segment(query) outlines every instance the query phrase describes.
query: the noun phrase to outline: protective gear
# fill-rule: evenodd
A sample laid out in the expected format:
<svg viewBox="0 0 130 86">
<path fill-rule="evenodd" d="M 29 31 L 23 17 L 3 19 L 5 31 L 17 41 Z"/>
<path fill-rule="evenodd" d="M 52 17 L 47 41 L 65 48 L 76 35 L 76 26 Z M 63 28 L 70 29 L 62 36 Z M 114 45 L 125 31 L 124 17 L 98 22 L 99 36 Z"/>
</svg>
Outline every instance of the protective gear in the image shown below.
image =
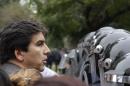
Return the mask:
<svg viewBox="0 0 130 86">
<path fill-rule="evenodd" d="M 103 27 L 96 31 L 95 35 L 97 35 L 101 34 L 105 32 L 114 30 L 114 28 L 109 26 L 105 26 L 107 27 Z"/>
<path fill-rule="evenodd" d="M 95 32 L 95 34 L 93 38 L 94 38 L 92 43 L 91 44 L 91 50 L 90 48 L 92 54 L 95 48 L 100 42 L 101 40 L 109 34 L 111 34 L 115 29 L 111 27 L 104 27 L 102 28 L 101 28 Z"/>
<path fill-rule="evenodd" d="M 94 50 L 95 60 L 97 61 L 95 61 L 98 65 L 98 60 L 102 58 L 106 58 L 105 53 L 110 49 L 110 45 L 114 42 L 123 37 L 127 37 L 130 36 L 130 33 L 128 31 L 120 29 L 116 29 L 112 31 L 112 32 L 105 35 L 103 39 L 101 36 L 102 39 L 99 44 L 98 44 Z M 106 63 L 107 61 L 108 63 L 106 66 L 106 67 L 110 65 L 109 64 L 111 61 L 110 59 L 107 59 Z M 99 70 L 97 66 L 96 64 L 97 70 Z M 99 74 L 99 72 L 97 71 L 98 76 Z"/>
<path fill-rule="evenodd" d="M 100 78 L 100 81 L 103 81 L 101 80 L 102 78 L 100 75 L 102 74 L 99 70 L 98 63 L 99 59 L 103 59 L 106 58 L 105 54 L 107 54 L 109 49 L 111 48 L 110 45 L 115 42 L 119 39 L 123 37 L 129 37 L 130 35 L 130 33 L 128 31 L 121 29 L 116 29 L 112 31 L 112 32 L 102 36 L 103 37 L 99 37 L 102 38 L 99 43 L 97 41 L 97 45 L 95 49 L 94 50 L 95 60 L 97 61 L 95 61 L 97 65 L 94 66 L 96 66 L 96 70 L 97 70 L 96 74 L 99 75 Z M 112 61 L 112 60 L 108 58 L 104 60 L 106 61 L 105 62 L 104 67 L 106 68 L 110 66 L 110 64 Z M 105 86 L 107 85 L 102 85 Z"/>
<path fill-rule="evenodd" d="M 94 50 L 94 53 L 97 54 L 99 54 L 97 55 L 98 57 L 96 57 L 97 59 L 100 58 L 105 58 L 103 54 L 108 51 L 108 48 L 110 48 L 109 45 L 121 38 L 127 37 L 130 36 L 130 32 L 127 31 L 122 29 L 116 29 L 112 31 L 112 32 L 105 35 L 103 36 L 105 37 L 101 37 L 102 39 L 96 46 Z M 98 55 L 99 55 L 100 55 L 99 57 Z"/>
<path fill-rule="evenodd" d="M 111 34 L 115 29 L 111 27 L 104 27 L 96 31 L 94 37 L 93 35 L 93 39 L 91 43 L 90 49 L 88 51 L 90 52 L 88 56 L 87 55 L 88 61 L 84 62 L 82 63 L 84 63 L 83 67 L 80 68 L 84 68 L 83 74 L 84 72 L 85 71 L 89 79 L 88 83 L 92 85 L 96 85 L 99 86 L 100 82 L 99 73 L 98 74 L 98 70 L 97 66 L 98 68 L 98 63 L 95 57 L 94 50 L 96 46 L 107 34 Z"/>
<path fill-rule="evenodd" d="M 90 65 L 91 75 L 92 83 L 90 84 L 95 85 L 99 85 L 100 81 L 101 81 L 100 76 L 100 72 L 98 66 L 98 60 L 102 58 L 105 58 L 104 54 L 107 50 L 108 49 L 110 44 L 116 41 L 116 40 L 121 38 L 122 37 L 126 37 L 130 36 L 129 32 L 128 32 L 125 30 L 120 29 L 106 30 L 103 31 L 103 28 L 100 33 L 99 31 L 97 34 L 97 36 L 95 40 L 96 40 L 94 44 L 93 46 L 92 44 L 91 53 L 91 54 L 89 58 L 90 58 L 89 63 L 90 61 Z M 108 65 L 104 67 L 110 66 L 109 65 L 109 64 L 111 61 L 111 59 L 106 59 L 106 62 L 108 62 Z M 98 33 L 99 33 L 101 34 L 98 35 Z M 104 84 L 103 86 L 105 86 Z"/>
<path fill-rule="evenodd" d="M 86 51 L 87 49 L 86 53 L 89 54 L 90 53 L 89 50 L 90 52 L 90 47 L 92 43 L 95 38 L 94 39 L 95 35 L 94 36 L 95 32 L 90 32 L 92 33 L 87 34 L 84 39 L 83 45 L 83 49 L 84 47 Z"/>
<path fill-rule="evenodd" d="M 84 38 L 83 36 L 82 42 L 81 40 L 79 44 L 78 42 L 77 50 L 79 50 L 79 59 L 83 59 L 83 62 L 86 58 L 87 57 L 83 56 L 84 54 L 84 53 L 88 55 L 89 55 L 90 48 L 92 40 L 93 40 L 93 35 L 94 37 L 95 32 L 90 32 L 92 33 L 88 33 Z M 80 60 L 79 62 L 81 62 Z"/>
<path fill-rule="evenodd" d="M 79 58 L 81 59 L 78 66 L 79 69 L 77 69 L 81 71 L 78 72 L 78 77 L 86 83 L 86 85 L 90 84 L 88 83 L 91 82 L 90 71 L 88 67 L 89 67 L 89 61 L 88 63 L 89 59 L 88 57 L 90 53 L 90 50 L 91 44 L 94 38 L 93 39 L 95 32 L 90 32 L 92 33 L 88 33 L 84 38 L 84 41 L 82 43 L 82 47 L 79 51 Z"/>
<path fill-rule="evenodd" d="M 97 77 L 96 72 L 97 71 L 95 67 L 96 67 L 97 63 L 95 61 L 94 55 L 93 51 L 95 47 L 96 42 L 97 44 L 97 39 L 99 42 L 101 38 L 102 40 L 102 36 L 108 35 L 107 34 L 112 32 L 114 29 L 111 27 L 104 27 L 95 32 L 89 33 L 89 35 L 87 35 L 84 41 L 83 46 L 84 44 L 83 49 L 81 57 L 86 57 L 86 59 L 85 59 L 81 62 L 82 64 L 80 68 L 80 73 L 79 78 L 83 80 L 87 85 L 92 84 L 94 85 L 95 83 L 96 85 L 99 84 L 100 80 L 99 82 L 99 77 Z"/>
<path fill-rule="evenodd" d="M 100 76 L 101 86 L 129 86 L 125 84 L 129 84 L 130 86 L 130 75 L 129 77 L 130 73 L 128 71 L 130 68 L 129 62 L 130 60 L 130 37 L 128 37 L 130 36 L 119 39 L 113 43 L 112 43 L 108 46 L 111 48 L 108 48 L 110 49 L 106 48 L 107 49 L 109 50 L 106 52 L 105 51 L 105 55 L 104 57 L 106 58 L 101 58 L 98 63 L 99 64 Z"/>
<path fill-rule="evenodd" d="M 78 66 L 79 62 L 78 59 L 79 61 L 79 50 L 77 49 L 74 49 L 70 50 L 70 51 L 67 55 L 67 59 L 66 59 L 68 64 L 69 64 L 70 67 L 67 69 L 66 70 L 66 74 L 73 76 L 77 76 L 79 70 Z"/>
</svg>

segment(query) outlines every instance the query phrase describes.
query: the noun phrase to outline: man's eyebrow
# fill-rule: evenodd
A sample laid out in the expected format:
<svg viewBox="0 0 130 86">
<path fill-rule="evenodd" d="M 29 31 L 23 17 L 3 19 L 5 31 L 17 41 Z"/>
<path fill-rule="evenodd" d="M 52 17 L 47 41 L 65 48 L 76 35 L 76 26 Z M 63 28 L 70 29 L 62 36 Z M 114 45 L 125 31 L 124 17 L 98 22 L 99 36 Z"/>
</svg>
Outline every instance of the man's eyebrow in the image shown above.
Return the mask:
<svg viewBox="0 0 130 86">
<path fill-rule="evenodd" d="M 36 42 L 45 42 L 45 40 L 39 40 Z"/>
</svg>

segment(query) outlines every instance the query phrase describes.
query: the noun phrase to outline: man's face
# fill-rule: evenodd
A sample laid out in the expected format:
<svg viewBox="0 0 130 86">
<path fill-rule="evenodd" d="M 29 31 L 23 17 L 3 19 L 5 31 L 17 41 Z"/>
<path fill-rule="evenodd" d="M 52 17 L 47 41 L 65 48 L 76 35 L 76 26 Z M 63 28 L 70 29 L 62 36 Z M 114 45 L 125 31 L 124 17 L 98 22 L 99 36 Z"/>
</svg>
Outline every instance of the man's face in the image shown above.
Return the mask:
<svg viewBox="0 0 130 86">
<path fill-rule="evenodd" d="M 50 51 L 46 44 L 45 43 L 45 39 L 43 34 L 41 33 L 43 32 L 39 32 L 38 34 L 33 35 L 32 39 L 28 47 L 28 51 L 23 53 L 23 56 L 24 60 L 22 64 L 26 67 L 29 68 L 34 68 L 40 71 L 43 71 L 44 70 L 44 66 L 46 63 L 47 55 L 48 51 L 49 53 Z"/>
</svg>

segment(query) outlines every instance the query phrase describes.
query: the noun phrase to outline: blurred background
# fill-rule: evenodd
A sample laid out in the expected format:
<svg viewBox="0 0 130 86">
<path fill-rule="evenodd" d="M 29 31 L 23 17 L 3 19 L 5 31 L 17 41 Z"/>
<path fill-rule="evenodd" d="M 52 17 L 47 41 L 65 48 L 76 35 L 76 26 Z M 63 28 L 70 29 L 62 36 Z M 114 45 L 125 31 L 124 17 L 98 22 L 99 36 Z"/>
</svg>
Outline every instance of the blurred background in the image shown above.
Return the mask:
<svg viewBox="0 0 130 86">
<path fill-rule="evenodd" d="M 48 46 L 52 49 L 57 48 L 59 49 L 64 48 L 71 49 L 76 47 L 78 42 L 88 33 L 97 30 L 102 27 L 105 26 L 112 26 L 116 28 L 123 28 L 129 30 L 130 26 L 130 0 L 0 0 L 0 28 L 1 28 L 8 23 L 12 21 L 20 20 L 29 19 L 35 20 L 45 24 L 48 27 L 49 33 L 47 36 L 47 42 Z"/>
<path fill-rule="evenodd" d="M 122 28 L 128 30 L 130 30 L 130 0 L 0 0 L 0 28 L 2 28 L 7 24 L 13 21 L 24 20 L 32 20 L 37 21 L 45 25 L 47 28 L 49 32 L 46 39 L 49 47 L 52 51 L 48 57 L 49 57 L 47 66 L 53 69 L 58 72 L 65 73 L 65 68 L 69 68 L 69 65 L 65 63 L 66 58 L 66 54 L 71 50 L 77 47 L 83 40 L 88 33 L 95 31 L 102 27 L 106 26 L 110 26 L 118 29 Z M 74 53 L 69 57 L 73 57 Z M 68 63 L 70 63 L 69 60 Z"/>
</svg>

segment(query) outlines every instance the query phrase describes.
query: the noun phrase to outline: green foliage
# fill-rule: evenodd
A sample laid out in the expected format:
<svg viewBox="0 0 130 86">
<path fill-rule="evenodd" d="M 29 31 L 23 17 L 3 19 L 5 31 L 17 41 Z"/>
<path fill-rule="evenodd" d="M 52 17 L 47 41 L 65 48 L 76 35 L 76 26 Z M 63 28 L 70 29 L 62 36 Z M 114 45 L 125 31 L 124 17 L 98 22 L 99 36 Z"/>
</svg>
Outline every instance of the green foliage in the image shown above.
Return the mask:
<svg viewBox="0 0 130 86">
<path fill-rule="evenodd" d="M 104 26 L 112 25 L 114 26 L 118 26 L 118 28 L 130 28 L 130 24 L 129 23 L 130 19 L 129 14 L 130 10 L 130 0 L 31 0 L 30 4 L 31 3 L 36 3 L 37 7 L 37 12 L 38 10 L 37 16 L 49 27 L 49 31 L 48 40 L 49 44 L 54 47 L 54 46 L 59 47 L 64 46 L 64 39 L 66 36 L 71 44 L 72 42 L 72 45 L 76 45 L 79 39 L 83 36 L 89 32 L 94 31 Z"/>
<path fill-rule="evenodd" d="M 0 15 L 1 19 L 0 20 L 0 27 L 1 27 L 7 23 L 12 21 L 19 20 L 34 18 L 34 20 L 39 20 L 47 25 L 48 28 L 49 26 L 49 33 L 47 37 L 47 41 L 50 47 L 51 45 L 52 49 L 54 47 L 65 47 L 67 42 L 65 42 L 66 38 L 68 42 L 68 46 L 71 42 L 71 46 L 75 46 L 82 37 L 89 32 L 94 31 L 104 26 L 112 25 L 110 26 L 121 28 L 125 28 L 129 30 L 130 26 L 129 21 L 130 23 L 130 16 L 129 18 L 130 12 L 130 0 L 30 0 L 30 4 L 26 5 L 23 7 L 18 4 L 19 0 L 0 0 Z M 37 12 L 36 16 L 31 12 L 29 7 L 32 5 L 37 7 Z M 30 9 L 33 10 L 35 9 Z"/>
<path fill-rule="evenodd" d="M 0 0 L 0 7 L 1 7 L 10 3 L 15 2 L 19 2 L 19 0 Z"/>
<path fill-rule="evenodd" d="M 37 4 L 38 8 L 38 16 L 40 16 L 41 17 L 43 22 L 49 27 L 49 32 L 50 36 L 48 36 L 48 42 L 52 43 L 50 45 L 50 46 L 54 46 L 57 45 L 57 47 L 62 47 L 60 46 L 64 47 L 63 38 L 69 35 L 77 30 L 81 27 L 81 20 L 83 20 L 79 17 L 82 17 L 81 12 L 80 14 L 81 10 L 80 8 L 79 10 L 79 6 L 81 6 L 81 5 L 77 3 L 72 1 L 73 0 L 49 0 L 41 6 L 41 5 L 40 1 L 36 0 L 33 1 Z M 53 42 L 53 43 L 51 42 L 52 40 Z M 52 33 L 52 37 L 51 35 Z"/>
<path fill-rule="evenodd" d="M 8 1 L 10 0 L 0 0 L 0 6 L 2 6 L 10 2 Z"/>
<path fill-rule="evenodd" d="M 18 2 L 14 2 L 9 4 L 8 4 L 0 8 L 0 27 L 4 26 L 6 24 L 13 21 L 22 20 L 26 19 L 26 20 L 31 18 L 32 17 L 32 13 L 26 6 L 24 7 L 20 6 Z"/>
</svg>

